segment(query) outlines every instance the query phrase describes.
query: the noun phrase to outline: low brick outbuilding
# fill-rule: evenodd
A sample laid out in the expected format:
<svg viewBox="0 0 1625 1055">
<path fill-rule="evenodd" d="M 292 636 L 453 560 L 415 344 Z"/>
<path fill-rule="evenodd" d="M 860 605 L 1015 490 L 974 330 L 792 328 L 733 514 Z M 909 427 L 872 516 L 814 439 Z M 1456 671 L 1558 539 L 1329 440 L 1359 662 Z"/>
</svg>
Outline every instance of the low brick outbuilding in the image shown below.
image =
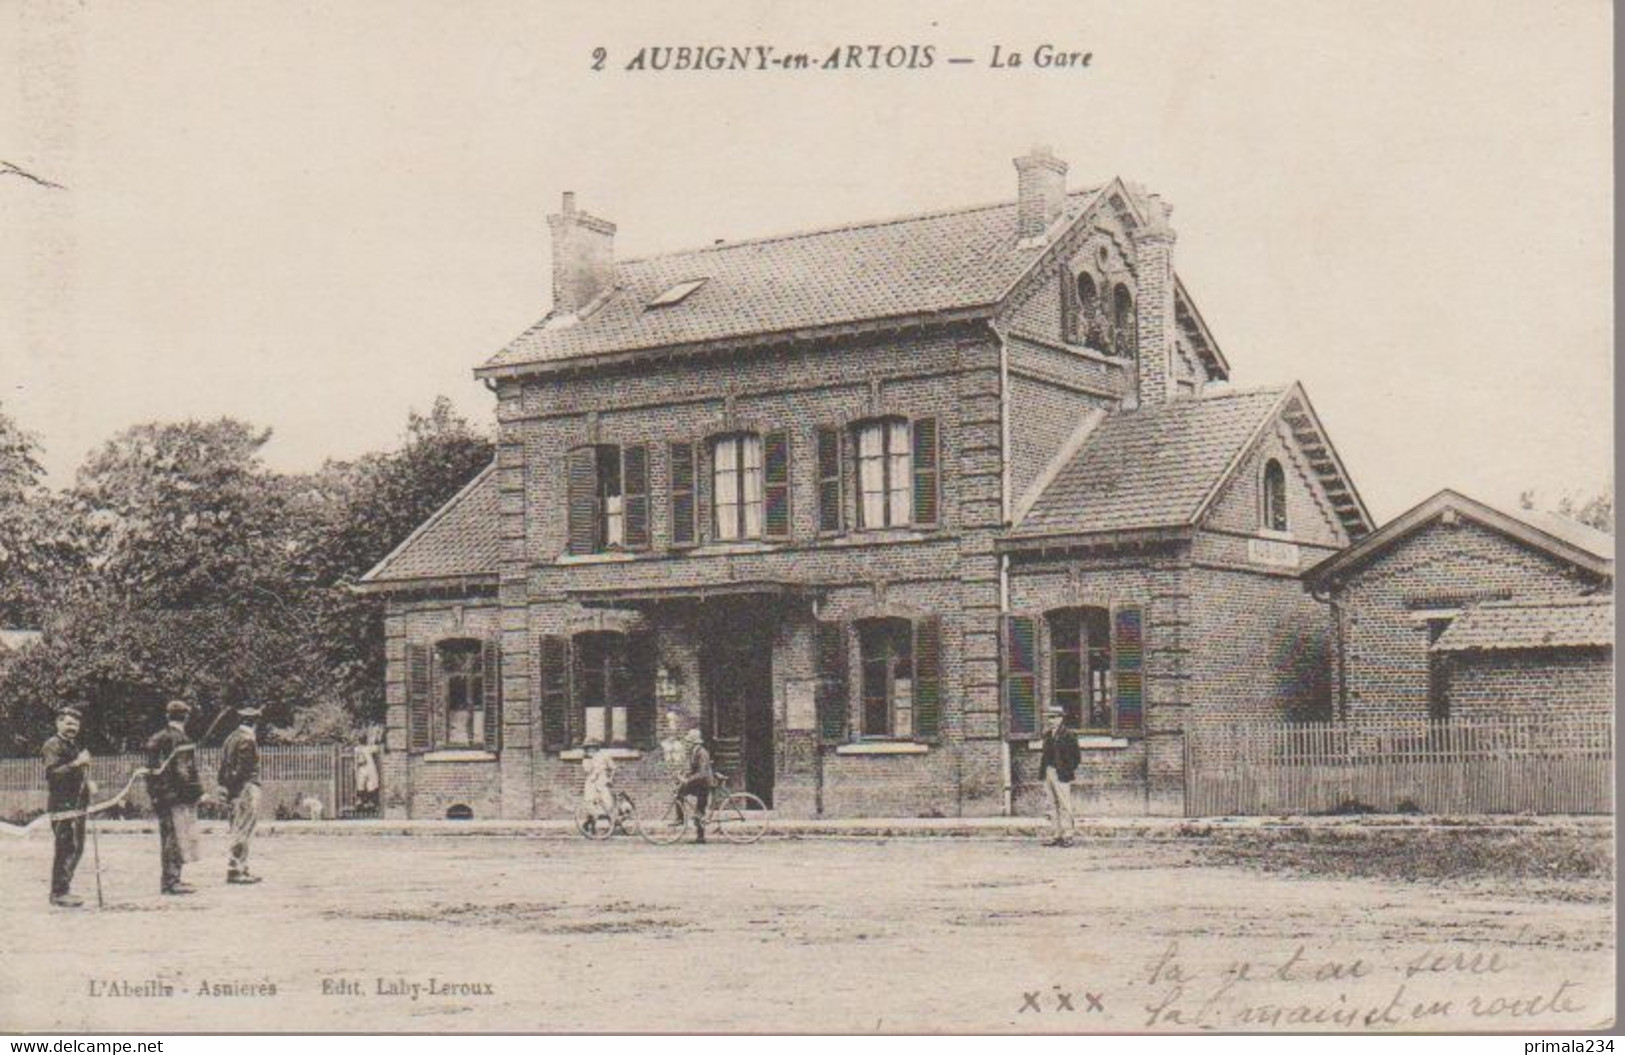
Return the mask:
<svg viewBox="0 0 1625 1055">
<path fill-rule="evenodd" d="M 1334 685 L 1338 717 L 1350 719 L 1545 717 L 1559 714 L 1612 715 L 1613 537 L 1553 513 L 1502 510 L 1446 489 L 1309 571 L 1304 585 L 1331 607 L 1334 632 Z"/>
</svg>

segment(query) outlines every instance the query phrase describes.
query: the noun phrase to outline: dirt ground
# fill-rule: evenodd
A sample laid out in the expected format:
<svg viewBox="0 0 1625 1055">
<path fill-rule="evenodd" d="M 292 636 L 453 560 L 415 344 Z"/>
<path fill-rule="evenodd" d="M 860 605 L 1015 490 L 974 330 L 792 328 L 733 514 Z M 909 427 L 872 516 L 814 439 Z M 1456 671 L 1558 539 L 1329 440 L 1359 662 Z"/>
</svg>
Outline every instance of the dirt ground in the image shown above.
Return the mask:
<svg viewBox="0 0 1625 1055">
<path fill-rule="evenodd" d="M 1472 853 L 1457 874 L 1409 880 L 1403 862 L 1379 869 L 1349 863 L 1376 860 L 1348 832 L 1329 840 L 1264 837 L 1087 838 L 1071 849 L 1048 849 L 1022 838 L 778 839 L 751 846 L 651 847 L 630 839 L 598 844 L 564 838 L 269 834 L 254 847 L 262 886 L 226 887 L 223 836 L 205 837 L 205 860 L 187 869 L 200 891 L 187 899 L 158 897 L 156 836 L 123 832 L 100 838 L 109 908 L 96 910 L 90 855 L 75 886 L 91 903 L 79 912 L 47 908 L 48 836 L 0 843 L 0 928 L 8 951 L 0 970 L 0 1031 L 831 1031 L 1380 1030 L 1539 1030 L 1596 1027 L 1613 1019 L 1612 857 L 1604 836 L 1581 835 L 1582 850 L 1509 876 L 1502 857 Z M 1447 831 L 1414 834 L 1404 861 L 1443 847 L 1457 855 L 1479 835 Z M 1564 865 L 1599 848 L 1608 855 L 1604 868 Z"/>
</svg>

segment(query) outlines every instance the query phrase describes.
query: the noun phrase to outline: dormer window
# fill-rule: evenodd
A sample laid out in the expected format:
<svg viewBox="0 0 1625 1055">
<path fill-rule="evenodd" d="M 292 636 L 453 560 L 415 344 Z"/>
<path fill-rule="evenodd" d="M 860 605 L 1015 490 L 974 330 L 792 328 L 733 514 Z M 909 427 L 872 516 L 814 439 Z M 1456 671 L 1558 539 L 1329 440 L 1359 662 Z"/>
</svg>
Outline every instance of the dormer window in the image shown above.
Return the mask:
<svg viewBox="0 0 1625 1055">
<path fill-rule="evenodd" d="M 676 305 L 684 300 L 706 283 L 707 279 L 701 278 L 679 282 L 671 286 L 647 304 L 646 309 L 652 309 Z"/>
<path fill-rule="evenodd" d="M 1126 286 L 1120 284 L 1115 287 L 1112 306 L 1113 350 L 1116 355 L 1125 358 L 1133 358 L 1137 351 L 1137 340 L 1134 303 L 1133 298 Z"/>
<path fill-rule="evenodd" d="M 1269 531 L 1284 533 L 1289 530 L 1286 503 L 1286 477 L 1281 463 L 1275 459 L 1269 459 L 1265 465 L 1262 476 L 1262 501 L 1261 516 L 1262 526 Z"/>
</svg>

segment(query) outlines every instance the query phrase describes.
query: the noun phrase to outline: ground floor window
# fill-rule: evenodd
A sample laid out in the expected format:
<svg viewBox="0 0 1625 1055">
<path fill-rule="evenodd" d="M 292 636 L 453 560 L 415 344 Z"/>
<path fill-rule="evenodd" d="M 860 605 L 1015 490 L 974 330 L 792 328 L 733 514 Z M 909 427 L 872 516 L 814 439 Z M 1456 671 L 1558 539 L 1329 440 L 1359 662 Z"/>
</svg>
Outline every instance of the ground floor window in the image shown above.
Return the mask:
<svg viewBox="0 0 1625 1055">
<path fill-rule="evenodd" d="M 483 746 L 486 740 L 485 719 L 484 646 L 481 641 L 460 639 L 441 642 L 438 647 L 440 693 L 444 725 L 438 742 L 449 747 Z"/>
<path fill-rule="evenodd" d="M 901 618 L 860 620 L 857 624 L 861 671 L 861 735 L 875 737 L 911 737 L 914 732 L 914 693 L 913 626 L 911 621 Z"/>
<path fill-rule="evenodd" d="M 1111 732 L 1113 728 L 1112 672 L 1109 610 L 1099 607 L 1080 607 L 1054 611 L 1047 615 L 1051 655 L 1051 703 L 1063 709 L 1069 727 L 1080 731 Z"/>
<path fill-rule="evenodd" d="M 581 730 L 583 743 L 624 744 L 628 741 L 628 708 L 624 690 L 626 682 L 626 637 L 619 632 L 583 633 L 575 638 L 577 702 L 582 716 Z"/>
</svg>

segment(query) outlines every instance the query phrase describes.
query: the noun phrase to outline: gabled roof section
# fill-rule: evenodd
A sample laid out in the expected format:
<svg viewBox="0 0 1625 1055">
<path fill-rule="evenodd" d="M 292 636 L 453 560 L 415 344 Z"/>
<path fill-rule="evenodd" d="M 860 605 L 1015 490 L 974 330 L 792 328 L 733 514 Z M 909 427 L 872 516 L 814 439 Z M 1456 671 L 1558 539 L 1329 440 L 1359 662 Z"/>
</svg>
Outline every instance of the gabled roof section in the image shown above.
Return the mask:
<svg viewBox="0 0 1625 1055">
<path fill-rule="evenodd" d="M 1452 652 L 1565 648 L 1611 648 L 1614 640 L 1614 613 L 1612 595 L 1489 602 L 1472 607 L 1455 619 L 1431 647 L 1434 652 Z"/>
<path fill-rule="evenodd" d="M 1613 575 L 1613 539 L 1609 535 L 1555 514 L 1523 510 L 1511 512 L 1446 489 L 1441 491 L 1348 548 L 1320 563 L 1305 575 L 1306 585 L 1315 590 L 1331 586 L 1406 538 L 1449 514 L 1470 520 L 1528 546 L 1610 580 Z"/>
<path fill-rule="evenodd" d="M 1094 429 L 1075 457 L 1060 471 L 1007 537 L 1012 541 L 1060 536 L 1084 536 L 1194 528 L 1202 521 L 1227 483 L 1275 421 L 1283 418 L 1293 430 L 1346 528 L 1354 535 L 1369 529 L 1363 505 L 1343 474 L 1300 385 L 1289 387 L 1220 393 L 1112 413 Z"/>
<path fill-rule="evenodd" d="M 525 368 L 626 353 L 781 336 L 802 336 L 827 328 L 988 316 L 1044 255 L 1054 241 L 1024 245 L 1018 238 L 1015 202 L 1008 202 L 732 243 L 617 262 L 614 286 L 582 316 L 548 317 L 531 327 L 475 372 L 482 376 L 502 376 Z M 1102 187 L 1070 192 L 1057 230 L 1081 217 L 1099 198 Z M 681 282 L 706 280 L 678 302 L 648 311 L 646 306 Z"/>
<path fill-rule="evenodd" d="M 494 463 L 486 467 L 359 581 L 356 588 L 365 592 L 384 592 L 428 586 L 496 581 L 501 555 L 499 491 Z"/>
</svg>

